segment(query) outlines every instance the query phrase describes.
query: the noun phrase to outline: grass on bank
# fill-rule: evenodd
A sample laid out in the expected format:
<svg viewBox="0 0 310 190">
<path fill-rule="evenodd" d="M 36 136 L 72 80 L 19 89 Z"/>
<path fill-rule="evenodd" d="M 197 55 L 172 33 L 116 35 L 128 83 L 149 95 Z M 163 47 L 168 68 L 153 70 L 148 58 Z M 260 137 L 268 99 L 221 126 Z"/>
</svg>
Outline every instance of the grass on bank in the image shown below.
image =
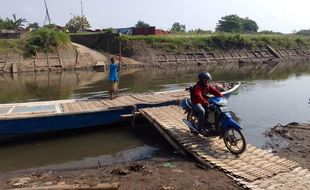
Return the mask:
<svg viewBox="0 0 310 190">
<path fill-rule="evenodd" d="M 119 38 L 124 42 L 133 41 L 144 41 L 151 45 L 154 48 L 163 50 L 167 52 L 177 52 L 201 50 L 211 51 L 216 50 L 248 49 L 264 48 L 268 45 L 274 48 L 310 48 L 310 37 L 301 35 L 267 34 L 242 34 L 220 33 L 213 33 L 211 34 L 196 35 L 186 34 L 159 36 L 149 35 L 151 36 L 133 36 L 123 35 Z M 52 28 L 41 28 L 37 30 L 27 34 L 25 38 L 21 39 L 4 40 L 0 38 L 0 53 L 7 52 L 22 52 L 29 56 L 33 55 L 37 52 L 44 51 L 51 51 L 53 48 L 68 45 L 70 41 L 68 33 L 60 32 Z M 79 33 L 75 35 L 89 35 L 95 33 Z M 123 46 L 126 48 L 130 50 L 130 47 Z M 95 34 L 101 33 L 103 32 L 99 32 Z"/>
<path fill-rule="evenodd" d="M 275 48 L 310 48 L 310 37 L 306 36 L 298 35 L 274 35 L 252 34 L 236 34 L 220 33 L 218 34 L 196 35 L 177 35 L 155 36 L 126 36 L 128 35 L 121 36 L 121 41 L 144 41 L 151 45 L 153 48 L 160 49 L 170 52 L 180 52 L 188 50 L 204 50 L 208 51 L 217 50 L 247 49 L 265 48 L 267 44 Z"/>
<path fill-rule="evenodd" d="M 27 33 L 25 37 L 21 39 L 0 39 L 0 53 L 7 53 L 5 52 L 14 53 L 23 53 L 27 56 L 31 56 L 35 55 L 36 52 L 53 51 L 54 48 L 58 47 L 62 47 L 67 45 L 70 43 L 70 39 L 69 35 L 63 32 L 58 31 L 52 28 L 47 28 L 43 27 L 36 30 L 32 32 Z"/>
<path fill-rule="evenodd" d="M 29 55 L 35 55 L 36 52 L 45 51 L 51 51 L 56 47 L 60 47 L 64 46 L 70 42 L 70 38 L 68 34 L 67 33 L 58 31 L 52 28 L 48 28 L 44 27 L 36 30 L 28 34 L 26 38 L 24 48 L 24 52 Z"/>
<path fill-rule="evenodd" d="M 23 44 L 21 39 L 0 39 L 0 53 L 13 52 L 21 52 Z"/>
</svg>

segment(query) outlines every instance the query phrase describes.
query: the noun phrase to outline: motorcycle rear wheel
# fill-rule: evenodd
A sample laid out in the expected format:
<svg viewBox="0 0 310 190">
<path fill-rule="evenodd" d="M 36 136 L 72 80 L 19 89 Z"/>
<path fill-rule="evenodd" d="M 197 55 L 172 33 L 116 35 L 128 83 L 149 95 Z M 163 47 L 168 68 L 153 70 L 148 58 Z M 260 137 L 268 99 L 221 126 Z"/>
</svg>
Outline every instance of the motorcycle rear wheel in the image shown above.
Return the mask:
<svg viewBox="0 0 310 190">
<path fill-rule="evenodd" d="M 224 143 L 225 145 L 232 154 L 237 154 L 235 155 L 242 154 L 246 149 L 246 143 L 245 139 L 243 135 L 239 129 L 231 128 L 230 128 L 226 131 L 225 132 L 223 137 Z"/>
</svg>

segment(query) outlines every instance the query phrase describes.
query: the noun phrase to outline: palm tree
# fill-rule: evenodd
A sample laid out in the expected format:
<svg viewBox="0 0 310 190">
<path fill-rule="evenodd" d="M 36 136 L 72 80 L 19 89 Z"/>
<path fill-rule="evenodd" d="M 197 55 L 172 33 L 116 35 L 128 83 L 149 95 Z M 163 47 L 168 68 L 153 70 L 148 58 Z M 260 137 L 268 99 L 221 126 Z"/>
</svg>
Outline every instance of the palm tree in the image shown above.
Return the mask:
<svg viewBox="0 0 310 190">
<path fill-rule="evenodd" d="M 20 27 L 24 26 L 24 24 L 22 24 L 28 21 L 24 18 L 18 18 L 17 20 L 16 14 L 13 14 L 13 25 L 15 28 L 13 29 L 22 28 Z"/>
<path fill-rule="evenodd" d="M 13 19 L 7 18 L 4 20 L 0 18 L 0 28 L 5 29 L 10 29 L 12 30 L 22 28 L 20 27 L 24 26 L 24 23 L 27 22 L 26 19 L 22 18 L 17 18 L 15 13 L 14 15 L 13 13 Z"/>
</svg>

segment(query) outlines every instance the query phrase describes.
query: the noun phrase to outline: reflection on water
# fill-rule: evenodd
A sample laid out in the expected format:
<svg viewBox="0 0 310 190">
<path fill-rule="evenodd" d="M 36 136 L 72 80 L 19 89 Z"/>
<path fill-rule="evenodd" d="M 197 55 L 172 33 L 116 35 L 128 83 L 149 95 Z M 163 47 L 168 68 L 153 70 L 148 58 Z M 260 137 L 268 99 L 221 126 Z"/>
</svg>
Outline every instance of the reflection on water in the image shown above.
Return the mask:
<svg viewBox="0 0 310 190">
<path fill-rule="evenodd" d="M 230 97 L 229 105 L 243 127 L 248 142 L 261 147 L 266 139 L 262 134 L 266 129 L 278 123 L 286 124 L 293 121 L 300 122 L 310 122 L 310 107 L 308 103 L 310 98 L 310 63 L 298 63 L 287 65 L 282 64 L 272 65 L 252 65 L 240 67 L 225 65 L 202 68 L 197 67 L 154 70 L 122 71 L 120 78 L 120 86 L 123 90 L 122 93 L 140 92 L 169 90 L 183 88 L 196 80 L 196 74 L 199 70 L 206 69 L 212 73 L 214 79 L 224 81 L 245 81 L 238 92 Z M 0 149 L 0 172 L 37 167 L 45 167 L 60 168 L 95 165 L 99 159 L 103 163 L 112 162 L 118 159 L 123 160 L 147 156 L 154 153 L 153 147 L 163 147 L 156 145 L 165 142 L 155 129 L 149 124 L 134 128 L 128 128 L 128 124 L 123 124 L 123 128 L 111 128 L 87 132 L 59 135 L 58 133 L 51 137 L 13 143 L 1 144 Z M 0 75 L 0 102 L 4 103 L 11 102 L 27 102 L 37 100 L 49 100 L 79 98 L 98 96 L 106 96 L 108 87 L 107 73 L 85 72 L 66 72 L 62 73 L 44 73 L 12 75 Z M 116 155 L 130 155 L 121 158 Z"/>
<path fill-rule="evenodd" d="M 2 140 L 0 148 L 0 173 L 8 171 L 31 168 L 71 168 L 79 166 L 77 165 L 91 167 L 97 166 L 98 161 L 102 164 L 109 164 L 120 161 L 125 161 L 135 159 L 140 159 L 151 156 L 158 149 L 154 147 L 170 149 L 170 147 L 159 133 L 150 124 L 138 125 L 135 127 L 129 127 L 125 122 L 117 125 L 97 127 L 93 129 L 87 129 L 63 132 L 51 133 L 38 136 L 29 136 L 21 138 L 17 138 L 18 142 L 11 142 L 16 139 Z"/>
<path fill-rule="evenodd" d="M 277 81 L 263 80 L 247 82 L 241 88 L 236 96 L 231 96 L 230 101 L 230 106 L 240 119 L 240 123 L 246 127 L 245 130 L 247 136 L 250 137 L 249 142 L 258 146 L 262 146 L 264 143 L 263 133 L 266 129 L 276 125 L 279 123 L 283 124 L 287 124 L 291 122 L 299 122 L 301 123 L 310 122 L 310 105 L 307 103 L 310 96 L 310 90 L 309 86 L 310 82 L 310 75 L 295 75 L 285 80 Z"/>
<path fill-rule="evenodd" d="M 24 73 L 17 75 L 1 75 L 0 78 L 1 93 L 0 94 L 0 100 L 2 103 L 9 102 L 21 102 L 32 101 L 45 100 L 64 99 L 68 98 L 79 84 L 79 79 L 76 73 L 64 73 L 60 74 L 54 73 Z M 89 73 L 85 73 L 83 79 L 83 80 L 87 80 L 89 78 L 87 77 L 92 75 Z"/>
<path fill-rule="evenodd" d="M 288 78 L 292 75 L 302 75 L 310 72 L 310 68 L 309 64 L 301 64 L 295 64 L 285 65 L 279 64 L 271 66 L 266 64 L 259 66 L 254 65 L 238 67 L 221 65 L 204 68 L 200 67 L 196 67 L 153 70 L 127 71 L 121 72 L 120 79 L 120 88 L 125 92 L 136 92 L 159 91 L 181 88 L 196 80 L 196 73 L 200 70 L 207 69 L 213 76 L 216 80 L 231 81 L 243 81 L 266 80 L 284 80 Z M 97 96 L 106 96 L 109 85 L 107 78 L 108 73 L 94 72 L 65 72 L 61 73 L 25 73 L 17 75 L 0 75 L 0 103 L 17 102 L 24 102 L 44 100 L 52 100 L 78 98 Z"/>
</svg>

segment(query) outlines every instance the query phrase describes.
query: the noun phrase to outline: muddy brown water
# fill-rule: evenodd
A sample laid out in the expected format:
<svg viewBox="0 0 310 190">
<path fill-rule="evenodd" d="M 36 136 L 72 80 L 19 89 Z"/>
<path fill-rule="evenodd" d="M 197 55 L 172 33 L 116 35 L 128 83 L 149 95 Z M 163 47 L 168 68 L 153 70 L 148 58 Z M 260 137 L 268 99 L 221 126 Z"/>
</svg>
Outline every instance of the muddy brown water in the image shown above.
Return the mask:
<svg viewBox="0 0 310 190">
<path fill-rule="evenodd" d="M 60 169 L 65 169 L 89 167 L 131 160 L 148 159 L 160 151 L 173 151 L 169 145 L 151 125 L 146 122 L 140 121 L 136 127 L 130 127 L 130 123 L 124 123 L 108 126 L 102 126 L 91 129 L 70 131 L 24 137 L 1 139 L 0 150 L 0 173 L 12 171 Z M 267 129 L 279 123 L 286 124 L 293 121 L 303 123 L 310 122 L 310 63 L 293 63 L 261 67 L 254 65 L 240 68 L 220 66 L 207 68 L 212 74 L 214 79 L 222 81 L 240 81 L 244 82 L 238 91 L 229 98 L 229 106 L 237 119 L 244 128 L 244 133 L 248 142 L 262 148 L 266 141 L 263 132 Z M 107 73 L 85 72 L 65 72 L 61 73 L 32 73 L 15 75 L 0 75 L 0 103 L 23 102 L 80 98 L 99 98 L 107 96 L 108 83 L 107 78 Z M 121 93 L 133 93 L 171 90 L 184 88 L 193 83 L 196 77 L 196 73 L 204 68 L 193 67 L 187 68 L 182 67 L 149 71 L 145 70 L 129 71 L 122 71 L 120 78 Z"/>
</svg>

